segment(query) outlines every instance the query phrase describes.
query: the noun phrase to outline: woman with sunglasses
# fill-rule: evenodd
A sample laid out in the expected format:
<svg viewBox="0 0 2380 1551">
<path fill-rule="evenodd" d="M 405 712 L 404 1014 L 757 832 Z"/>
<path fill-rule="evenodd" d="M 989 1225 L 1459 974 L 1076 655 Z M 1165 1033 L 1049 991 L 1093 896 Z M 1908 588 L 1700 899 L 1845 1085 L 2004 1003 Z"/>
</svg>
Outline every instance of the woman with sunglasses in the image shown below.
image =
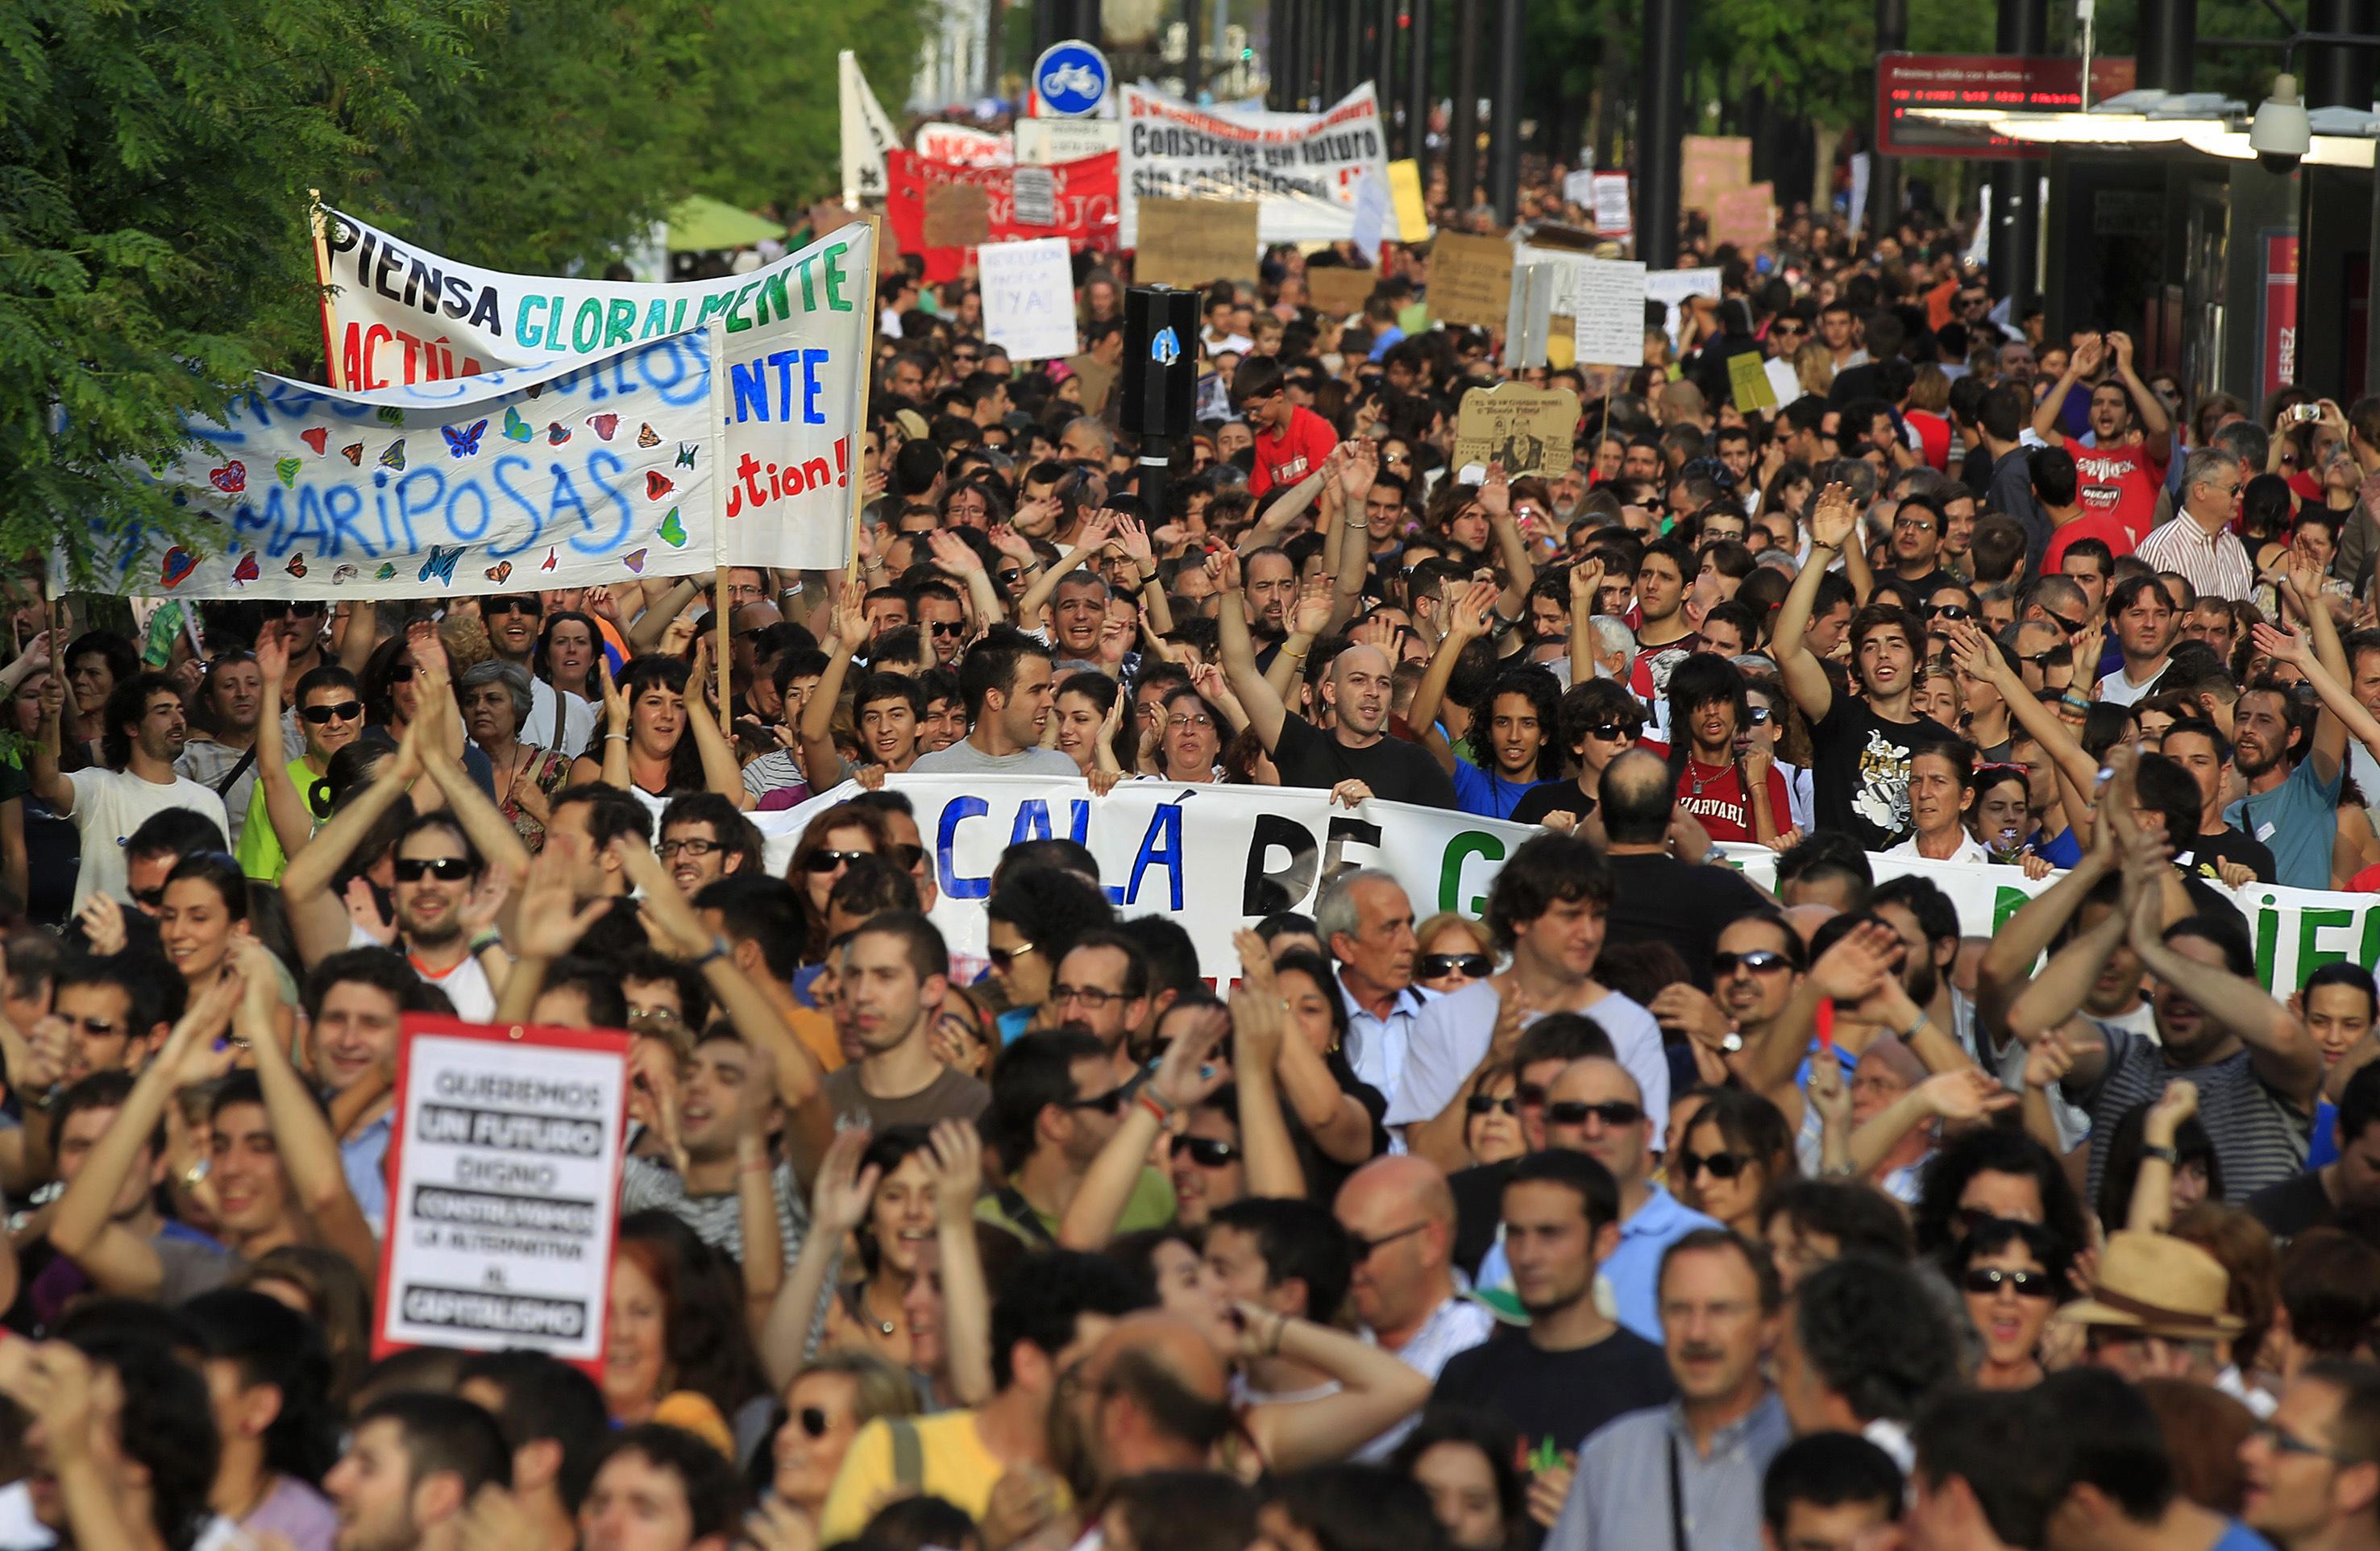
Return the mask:
<svg viewBox="0 0 2380 1551">
<path fill-rule="evenodd" d="M 1529 1151 L 1519 1121 L 1518 1070 L 1511 1061 L 1496 1061 L 1484 1064 L 1474 1079 L 1465 1100 L 1463 1144 L 1474 1165 L 1490 1165 L 1509 1160 Z"/>
<path fill-rule="evenodd" d="M 493 658 L 467 669 L 460 681 L 462 714 L 472 743 L 491 765 L 492 790 L 499 808 L 532 854 L 541 850 L 552 796 L 568 783 L 571 761 L 559 751 L 523 744 L 517 733 L 534 707 L 531 675 L 518 664 Z"/>
<path fill-rule="evenodd" d="M 2039 1383 L 2045 1374 L 2039 1356 L 2043 1335 L 2057 1306 L 2073 1297 L 2068 1273 L 2071 1258 L 2046 1230 L 2030 1223 L 1995 1218 L 1975 1230 L 1954 1252 L 1951 1269 L 1969 1318 L 1982 1343 L 1983 1353 L 1973 1380 L 1982 1389 L 2022 1389 Z"/>
<path fill-rule="evenodd" d="M 1414 984 L 1436 994 L 1449 994 L 1494 973 L 1493 940 L 1483 922 L 1450 910 L 1427 917 L 1415 929 L 1415 953 L 1413 973 Z"/>
<path fill-rule="evenodd" d="M 1688 1205 L 1755 1241 L 1759 1227 L 1758 1203 L 1765 1191 L 1774 1182 L 1799 1176 L 1793 1140 L 1781 1112 L 1768 1100 L 1743 1089 L 1719 1089 L 1694 1117 L 1680 1145 L 1671 1175 Z"/>
<path fill-rule="evenodd" d="M 298 680 L 295 698 L 305 746 L 295 759 L 285 754 L 281 707 L 289 653 L 283 637 L 268 631 L 256 650 L 263 688 L 258 725 L 258 767 L 260 773 L 236 854 L 246 876 L 262 882 L 278 883 L 291 855 L 302 848 L 329 812 L 329 794 L 323 779 L 332 756 L 359 739 L 365 725 L 366 708 L 357 676 L 334 663 L 316 668 Z M 443 648 L 435 651 L 434 690 L 443 694 Z"/>
<path fill-rule="evenodd" d="M 855 1436 L 862 1425 L 880 1417 L 908 1417 L 917 1414 L 918 1400 L 915 1385 L 905 1373 L 878 1357 L 856 1350 L 822 1352 L 794 1377 L 784 1393 L 784 1420 L 775 1432 L 765 1478 L 770 1497 L 792 1509 L 815 1529 L 820 1519 L 826 1498 Z"/>
<path fill-rule="evenodd" d="M 881 810 L 856 803 L 842 803 L 819 815 L 804 830 L 788 865 L 787 878 L 796 890 L 805 937 L 802 963 L 812 965 L 823 960 L 829 944 L 829 903 L 833 888 L 857 854 L 886 854 L 892 842 Z"/>
</svg>

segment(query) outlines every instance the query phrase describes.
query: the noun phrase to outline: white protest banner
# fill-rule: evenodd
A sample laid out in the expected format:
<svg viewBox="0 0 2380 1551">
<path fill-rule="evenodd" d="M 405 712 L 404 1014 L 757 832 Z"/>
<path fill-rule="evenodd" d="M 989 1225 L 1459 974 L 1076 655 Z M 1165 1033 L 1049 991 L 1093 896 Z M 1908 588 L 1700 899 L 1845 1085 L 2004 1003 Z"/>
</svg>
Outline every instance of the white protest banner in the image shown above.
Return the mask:
<svg viewBox="0 0 2380 1551">
<path fill-rule="evenodd" d="M 1116 151 L 1120 144 L 1120 126 L 1114 118 L 1028 117 L 1017 120 L 1014 127 L 1015 158 L 1022 164 L 1052 165 Z"/>
<path fill-rule="evenodd" d="M 628 1034 L 610 1031 L 471 1025 L 450 1018 L 407 1016 L 398 1048 L 393 1128 L 388 1145 L 389 1211 L 376 1296 L 375 1356 L 417 1344 L 483 1351 L 527 1347 L 590 1369 L 601 1363 L 626 1121 Z"/>
<path fill-rule="evenodd" d="M 1366 172 L 1358 182 L 1350 238 L 1368 265 L 1378 268 L 1379 250 L 1393 215 L 1392 200 L 1385 175 Z"/>
<path fill-rule="evenodd" d="M 2257 883 L 2230 890 L 2211 878 L 2199 879 L 2237 905 L 2254 946 L 2257 976 L 2275 996 L 2284 998 L 2302 988 L 2307 977 L 2325 964 L 2344 961 L 2368 966 L 2380 961 L 2380 894 L 2304 891 Z M 1926 878 L 1940 887 L 1957 909 L 1961 935 L 1985 939 L 1997 934 L 2018 910 L 2065 875 L 2057 872 L 2034 883 L 2018 866 L 1936 861 L 1870 854 L 1868 860 L 1877 880 L 1909 874 Z M 1728 842 L 1718 847 L 1729 863 L 1763 888 L 1774 888 L 1777 854 L 1763 846 Z"/>
<path fill-rule="evenodd" d="M 846 209 L 857 210 L 862 200 L 880 200 L 887 193 L 884 159 L 886 151 L 900 148 L 899 134 L 866 79 L 854 53 L 846 50 L 838 55 L 843 201 Z"/>
<path fill-rule="evenodd" d="M 1597 234 L 1606 236 L 1625 236 L 1631 235 L 1633 226 L 1629 177 L 1625 173 L 1597 173 L 1593 177 L 1593 218 Z"/>
<path fill-rule="evenodd" d="M 1700 268 L 1648 271 L 1645 276 L 1645 298 L 1661 302 L 1667 307 L 1666 329 L 1674 349 L 1682 339 L 1685 297 L 1704 295 L 1716 300 L 1721 294 L 1721 275 L 1717 269 Z"/>
<path fill-rule="evenodd" d="M 1321 882 L 1345 866 L 1379 866 L 1397 874 L 1420 916 L 1452 908 L 1477 915 L 1493 875 L 1512 848 L 1538 832 L 1536 829 L 1429 808 L 1371 800 L 1353 810 L 1332 806 L 1325 790 L 1126 781 L 1101 799 L 1081 781 L 1011 776 L 949 777 L 893 775 L 885 785 L 908 796 L 936 869 L 939 897 L 931 915 L 955 958 L 979 964 L 986 946 L 985 900 L 992 867 L 1008 844 L 1028 838 L 1073 838 L 1097 856 L 1109 896 L 1123 915 L 1167 913 L 1190 931 L 1204 975 L 1229 980 L 1238 974 L 1232 933 L 1278 910 L 1312 910 Z M 765 836 L 764 866 L 781 876 L 801 832 L 814 817 L 858 790 L 848 783 L 787 811 L 752 815 Z"/>
<path fill-rule="evenodd" d="M 1069 243 L 1061 236 L 1017 242 L 984 244 L 977 251 L 985 338 L 1018 361 L 1061 358 L 1075 353 L 1076 342 Z"/>
<path fill-rule="evenodd" d="M 1143 197 L 1260 201 L 1259 237 L 1264 243 L 1343 240 L 1353 236 L 1357 187 L 1366 172 L 1386 176 L 1385 139 L 1373 84 L 1366 82 L 1322 114 L 1269 114 L 1255 122 L 1188 104 L 1137 86 L 1121 85 L 1121 246 L 1137 247 L 1137 201 Z"/>
<path fill-rule="evenodd" d="M 146 527 L 115 533 L 94 519 L 88 542 L 97 577 L 68 576 L 65 544 L 51 558 L 54 586 L 92 586 L 118 595 L 167 593 L 205 598 L 419 598 L 595 585 L 633 574 L 683 576 L 717 564 L 719 481 L 727 477 L 715 405 L 712 331 L 699 328 L 592 359 L 354 394 L 264 375 L 216 421 L 186 420 L 188 435 L 214 448 L 189 451 L 161 475 L 190 518 L 185 542 Z"/>
<path fill-rule="evenodd" d="M 872 248 L 860 224 L 841 227 L 759 271 L 686 284 L 650 284 L 524 275 L 482 269 L 422 249 L 345 213 L 324 210 L 326 335 L 333 341 L 333 382 L 349 391 L 363 392 L 522 367 L 576 363 L 715 322 L 729 334 L 799 318 L 848 324 L 832 340 L 867 350 L 874 321 Z"/>
<path fill-rule="evenodd" d="M 724 362 L 718 412 L 727 432 L 718 467 L 726 559 L 735 563 L 830 568 L 844 563 L 874 333 L 875 224 L 855 221 L 752 273 L 686 285 L 648 285 L 528 276 L 484 270 L 415 249 L 336 211 L 324 212 L 338 382 L 350 394 L 371 397 L 407 388 L 451 403 L 455 377 L 515 368 L 562 370 L 707 326 Z M 746 514 L 794 497 L 762 524 L 739 521 Z"/>
<path fill-rule="evenodd" d="M 1576 358 L 1580 364 L 1610 365 L 1633 368 L 1643 364 L 1646 265 L 1639 261 L 1579 260 L 1575 265 L 1577 297 L 1573 318 Z"/>
<path fill-rule="evenodd" d="M 1596 175 L 1591 166 L 1567 172 L 1563 177 L 1562 191 L 1564 202 L 1583 209 L 1591 209 L 1594 201 L 1594 181 Z"/>
<path fill-rule="evenodd" d="M 1009 165 L 1016 162 L 1014 136 L 990 132 L 962 125 L 930 121 L 919 126 L 914 143 L 916 153 L 931 159 L 981 165 Z"/>
</svg>

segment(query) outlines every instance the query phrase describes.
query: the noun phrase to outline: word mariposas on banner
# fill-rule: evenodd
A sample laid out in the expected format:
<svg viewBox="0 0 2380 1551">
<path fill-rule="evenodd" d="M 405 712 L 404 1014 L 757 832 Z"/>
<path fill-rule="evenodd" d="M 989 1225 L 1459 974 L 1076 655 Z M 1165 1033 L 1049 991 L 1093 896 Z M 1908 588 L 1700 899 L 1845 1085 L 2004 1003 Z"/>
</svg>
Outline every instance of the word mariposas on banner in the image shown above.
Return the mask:
<svg viewBox="0 0 2380 1551">
<path fill-rule="evenodd" d="M 100 587 L 120 594 L 321 599 L 421 597 L 596 585 L 631 574 L 684 575 L 713 569 L 720 547 L 715 512 L 722 442 L 713 408 L 713 335 L 704 328 L 629 347 L 585 365 L 549 366 L 354 394 L 264 375 L 216 421 L 188 421 L 186 432 L 212 448 L 190 451 L 160 476 L 188 519 L 182 540 L 141 527 L 120 533 L 92 523 Z M 55 587 L 85 585 L 63 573 L 63 553 L 53 558 Z"/>
<path fill-rule="evenodd" d="M 1127 248 L 1137 247 L 1137 201 L 1142 198 L 1209 199 L 1259 202 L 1258 239 L 1266 243 L 1345 240 L 1354 235 L 1358 190 L 1367 174 L 1387 179 L 1386 140 L 1374 87 L 1368 82 L 1319 114 L 1229 113 L 1202 108 L 1132 85 L 1121 86 L 1121 243 Z"/>
</svg>

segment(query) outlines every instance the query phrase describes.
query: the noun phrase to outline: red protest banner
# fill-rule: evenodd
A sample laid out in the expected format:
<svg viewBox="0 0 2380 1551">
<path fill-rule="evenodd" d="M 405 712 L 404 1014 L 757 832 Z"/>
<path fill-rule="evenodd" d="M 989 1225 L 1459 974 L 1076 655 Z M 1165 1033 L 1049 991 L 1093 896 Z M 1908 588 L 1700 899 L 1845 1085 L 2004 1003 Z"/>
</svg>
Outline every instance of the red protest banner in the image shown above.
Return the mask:
<svg viewBox="0 0 2380 1551">
<path fill-rule="evenodd" d="M 1118 156 L 1111 152 L 1050 166 L 1056 223 L 1049 225 L 1021 224 L 1015 217 L 1014 188 L 1017 168 L 942 162 L 895 149 L 885 153 L 888 180 L 887 214 L 899 251 L 921 253 L 926 261 L 925 281 L 934 285 L 958 277 L 965 263 L 965 248 L 927 248 L 925 241 L 927 188 L 932 184 L 970 183 L 986 190 L 989 239 L 993 242 L 1056 236 L 1067 238 L 1073 251 L 1113 248 L 1117 227 Z"/>
</svg>

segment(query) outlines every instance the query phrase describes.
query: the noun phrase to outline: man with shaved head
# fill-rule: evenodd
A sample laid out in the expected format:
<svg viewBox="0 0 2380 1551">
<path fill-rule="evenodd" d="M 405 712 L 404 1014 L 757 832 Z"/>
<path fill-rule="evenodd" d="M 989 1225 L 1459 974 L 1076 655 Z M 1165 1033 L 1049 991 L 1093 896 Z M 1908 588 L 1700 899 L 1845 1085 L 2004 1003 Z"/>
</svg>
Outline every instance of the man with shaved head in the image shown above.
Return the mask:
<svg viewBox="0 0 2380 1551">
<path fill-rule="evenodd" d="M 1682 1206 L 1651 1177 L 1650 1122 L 1636 1079 L 1617 1060 L 1590 1057 L 1571 1063 L 1549 1086 L 1543 1113 L 1548 1147 L 1583 1153 L 1605 1167 L 1618 1189 L 1618 1243 L 1598 1267 L 1619 1323 L 1650 1341 L 1662 1339 L 1658 1285 L 1662 1258 L 1669 1246 L 1695 1230 L 1720 1227 L 1714 1219 Z M 1500 1248 L 1483 1263 L 1478 1282 L 1484 1286 L 1498 1285 L 1504 1272 Z"/>
<path fill-rule="evenodd" d="M 1318 712 L 1330 713 L 1327 733 L 1292 709 L 1258 668 L 1237 563 L 1226 561 L 1218 619 L 1223 664 L 1229 683 L 1287 786 L 1330 789 L 1349 806 L 1367 797 L 1454 809 L 1458 805 L 1451 781 L 1436 760 L 1417 745 L 1389 733 L 1393 662 L 1379 648 L 1363 644 L 1346 644 L 1329 660 L 1314 688 Z"/>
<path fill-rule="evenodd" d="M 1364 1328 L 1378 1345 L 1434 1382 L 1451 1356 L 1479 1344 L 1493 1331 L 1494 1319 L 1481 1304 L 1458 1297 L 1452 1265 L 1457 1206 L 1446 1177 L 1436 1165 L 1420 1157 L 1398 1155 L 1375 1158 L 1351 1176 L 1338 1193 L 1334 1213 L 1350 1240 L 1352 1303 Z M 1410 1417 L 1358 1451 L 1358 1460 L 1377 1463 L 1386 1459 L 1416 1420 Z"/>
</svg>

